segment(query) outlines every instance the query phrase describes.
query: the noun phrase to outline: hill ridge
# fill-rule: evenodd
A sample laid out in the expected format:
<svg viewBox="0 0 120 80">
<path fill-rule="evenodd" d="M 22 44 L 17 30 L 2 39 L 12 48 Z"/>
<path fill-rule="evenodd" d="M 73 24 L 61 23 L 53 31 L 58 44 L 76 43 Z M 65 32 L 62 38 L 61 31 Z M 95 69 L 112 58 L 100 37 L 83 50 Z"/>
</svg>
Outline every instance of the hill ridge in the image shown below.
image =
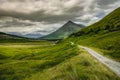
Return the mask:
<svg viewBox="0 0 120 80">
<path fill-rule="evenodd" d="M 100 32 L 100 31 L 104 31 L 104 33 L 115 31 L 120 30 L 120 14 L 119 16 L 120 12 L 120 7 L 116 9 L 109 14 L 99 21 L 89 26 L 84 28 L 77 32 L 72 34 L 71 36 L 80 36 L 86 34 L 87 35 L 93 33 L 91 34 L 96 34 Z"/>
</svg>

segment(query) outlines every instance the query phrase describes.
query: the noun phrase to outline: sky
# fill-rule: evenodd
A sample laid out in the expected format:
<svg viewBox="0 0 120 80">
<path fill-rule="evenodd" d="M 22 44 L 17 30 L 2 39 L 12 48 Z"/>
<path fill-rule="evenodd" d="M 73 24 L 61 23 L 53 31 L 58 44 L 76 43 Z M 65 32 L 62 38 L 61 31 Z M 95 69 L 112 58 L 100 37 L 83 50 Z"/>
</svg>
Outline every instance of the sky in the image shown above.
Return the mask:
<svg viewBox="0 0 120 80">
<path fill-rule="evenodd" d="M 105 16 L 112 11 L 117 8 L 120 7 L 120 0 L 0 0 L 0 32 L 3 32 L 15 34 L 29 37 L 33 37 L 35 38 L 43 36 L 55 31 L 68 21 L 70 20 L 76 23 L 85 25 L 87 26 L 96 22 L 103 18 Z"/>
</svg>

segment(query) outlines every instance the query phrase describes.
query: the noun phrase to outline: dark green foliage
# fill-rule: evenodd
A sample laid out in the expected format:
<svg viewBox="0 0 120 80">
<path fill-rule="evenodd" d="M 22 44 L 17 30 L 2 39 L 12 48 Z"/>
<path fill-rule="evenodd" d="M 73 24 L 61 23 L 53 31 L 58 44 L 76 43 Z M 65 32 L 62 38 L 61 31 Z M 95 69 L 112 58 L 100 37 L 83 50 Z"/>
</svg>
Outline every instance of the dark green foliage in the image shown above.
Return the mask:
<svg viewBox="0 0 120 80">
<path fill-rule="evenodd" d="M 7 57 L 1 54 L 0 55 L 0 61 L 2 59 L 6 59 Z"/>
</svg>

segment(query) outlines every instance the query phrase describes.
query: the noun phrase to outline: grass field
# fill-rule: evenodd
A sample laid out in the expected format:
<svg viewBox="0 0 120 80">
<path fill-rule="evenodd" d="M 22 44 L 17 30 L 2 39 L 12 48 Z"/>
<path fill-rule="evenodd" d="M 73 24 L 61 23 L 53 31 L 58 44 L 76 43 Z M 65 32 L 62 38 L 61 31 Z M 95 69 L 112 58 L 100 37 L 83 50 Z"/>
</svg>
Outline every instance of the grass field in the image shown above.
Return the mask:
<svg viewBox="0 0 120 80">
<path fill-rule="evenodd" d="M 76 49 L 78 49 L 75 47 L 71 48 L 71 45 L 67 44 L 61 45 L 61 44 L 54 46 L 55 45 L 51 45 L 45 44 L 48 46 L 42 46 L 41 45 L 39 42 L 38 45 L 34 45 L 33 41 L 31 44 L 29 41 L 29 45 L 25 43 L 25 46 L 24 43 L 22 43 L 18 44 L 18 47 L 16 42 L 15 44 L 14 42 L 15 46 L 14 46 L 12 42 L 12 45 L 8 44 L 10 46 L 6 46 L 8 45 L 6 44 L 2 46 L 1 44 L 0 49 L 0 80 L 22 80 L 23 78 L 31 76 L 31 74 L 33 74 L 37 72 L 41 72 L 45 69 L 52 67 L 62 62 L 67 59 L 71 58 L 71 57 L 76 55 L 78 54 Z M 38 46 L 39 44 L 40 46 Z"/>
<path fill-rule="evenodd" d="M 32 75 L 32 77 L 24 79 L 27 80 L 119 80 L 119 78 L 113 73 L 103 65 L 100 63 L 85 51 L 81 49 L 79 53 L 79 55 L 73 57 L 59 64 L 58 65 L 51 68 L 45 70 L 41 73 L 42 72 L 37 73 L 34 75 Z"/>
<path fill-rule="evenodd" d="M 81 49 L 80 51 L 77 46 L 78 45 L 72 45 L 68 42 L 66 42 L 66 41 L 56 45 L 50 45 L 53 43 L 48 42 L 44 41 L 46 42 L 38 42 L 19 43 L 5 43 L 0 45 L 0 80 L 62 80 L 94 80 L 92 79 L 101 80 L 108 80 L 110 79 L 115 80 L 119 80 L 119 78 L 112 72 L 87 53 L 87 52 Z M 48 46 L 43 46 L 42 47 L 43 43 Z"/>
</svg>

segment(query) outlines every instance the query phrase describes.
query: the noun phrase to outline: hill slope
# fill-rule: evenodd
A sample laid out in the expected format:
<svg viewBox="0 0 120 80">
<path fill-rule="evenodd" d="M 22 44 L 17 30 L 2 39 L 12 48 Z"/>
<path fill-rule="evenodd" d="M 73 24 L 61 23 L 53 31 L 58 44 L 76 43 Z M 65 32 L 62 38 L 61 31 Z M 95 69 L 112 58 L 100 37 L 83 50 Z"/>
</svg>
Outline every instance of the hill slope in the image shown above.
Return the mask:
<svg viewBox="0 0 120 80">
<path fill-rule="evenodd" d="M 6 33 L 0 32 L 0 40 L 3 39 L 21 39 L 24 38 L 19 36 L 13 35 L 11 35 Z"/>
<path fill-rule="evenodd" d="M 91 47 L 98 48 L 100 52 L 101 52 L 106 56 L 116 60 L 120 61 L 120 53 L 119 55 L 120 51 L 120 14 L 119 16 L 120 12 L 120 8 L 119 8 L 115 10 L 108 15 L 100 21 L 83 29 L 78 32 L 71 35 L 72 39 L 71 37 L 71 40 L 79 43 L 79 44 Z"/>
<path fill-rule="evenodd" d="M 102 31 L 103 32 L 105 33 L 115 31 L 120 30 L 120 7 L 118 8 L 112 12 L 100 21 L 83 29 L 78 32 L 72 35 L 74 36 L 78 36 L 82 35 L 87 34 L 87 35 L 93 33 L 91 34 L 95 33 L 96 34 Z"/>
<path fill-rule="evenodd" d="M 15 42 L 20 41 L 29 40 L 27 38 L 18 36 L 5 33 L 1 32 L 0 33 L 0 42 L 10 42 L 8 41 L 12 42 L 10 41 Z"/>
<path fill-rule="evenodd" d="M 73 33 L 80 30 L 80 29 L 84 27 L 83 25 L 79 25 L 74 23 L 70 21 L 68 22 L 56 31 L 46 36 L 40 38 L 43 39 L 62 39 L 67 37 Z"/>
</svg>

